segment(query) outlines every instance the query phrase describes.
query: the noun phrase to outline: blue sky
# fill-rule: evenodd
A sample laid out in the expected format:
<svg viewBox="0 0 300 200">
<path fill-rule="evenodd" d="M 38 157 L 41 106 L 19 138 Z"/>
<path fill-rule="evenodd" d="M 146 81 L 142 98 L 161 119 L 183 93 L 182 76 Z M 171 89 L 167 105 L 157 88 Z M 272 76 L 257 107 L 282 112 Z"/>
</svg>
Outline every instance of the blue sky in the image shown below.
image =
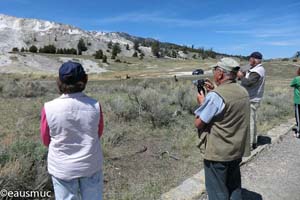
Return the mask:
<svg viewBox="0 0 300 200">
<path fill-rule="evenodd" d="M 294 55 L 296 51 L 300 51 L 300 0 L 252 0 L 248 1 L 228 0 L 137 0 L 97 0 L 88 0 L 84 1 L 74 0 L 70 1 L 62 0 L 0 0 L 0 13 L 19 17 L 30 18 L 35 18 L 74 25 L 85 30 L 108 31 L 117 31 L 124 32 L 137 36 L 154 38 L 162 41 L 191 46 L 209 48 L 222 53 L 242 55 L 248 55 L 253 51 L 261 51 L 265 58 L 290 57 Z"/>
</svg>

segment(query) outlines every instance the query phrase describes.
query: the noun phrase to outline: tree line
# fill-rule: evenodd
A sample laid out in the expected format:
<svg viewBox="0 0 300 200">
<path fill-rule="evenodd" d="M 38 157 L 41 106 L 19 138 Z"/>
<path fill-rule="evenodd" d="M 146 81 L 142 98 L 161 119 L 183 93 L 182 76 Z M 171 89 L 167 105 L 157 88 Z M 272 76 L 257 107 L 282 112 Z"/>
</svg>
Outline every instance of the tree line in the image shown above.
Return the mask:
<svg viewBox="0 0 300 200">
<path fill-rule="evenodd" d="M 211 49 L 207 49 L 201 48 L 195 49 L 192 44 L 192 47 L 182 46 L 170 43 L 162 43 L 156 40 L 150 39 L 142 39 L 138 38 L 138 39 L 133 40 L 133 52 L 132 57 L 138 57 L 141 59 L 143 59 L 145 55 L 143 51 L 139 48 L 142 46 L 151 48 L 151 52 L 153 56 L 157 58 L 163 57 L 180 58 L 179 51 L 180 51 L 184 54 L 192 53 L 192 58 L 197 59 L 195 58 L 200 58 L 204 59 L 209 57 L 214 58 L 219 54 Z M 63 54 L 82 55 L 82 52 L 87 51 L 88 47 L 81 37 L 77 45 L 77 49 L 73 48 L 56 48 L 55 45 L 47 45 L 43 47 L 37 48 L 35 45 L 31 45 L 28 50 L 23 47 L 19 50 L 16 46 L 11 50 L 14 52 L 22 51 L 21 52 L 43 53 L 58 54 Z M 116 59 L 117 55 L 122 51 L 120 44 L 109 41 L 107 45 L 107 52 L 111 54 L 111 59 Z M 105 63 L 108 56 L 104 54 L 103 50 L 99 49 L 94 55 L 95 59 L 103 59 Z M 126 50 L 130 50 L 129 44 L 124 45 Z M 88 45 L 92 45 L 89 42 Z"/>
</svg>

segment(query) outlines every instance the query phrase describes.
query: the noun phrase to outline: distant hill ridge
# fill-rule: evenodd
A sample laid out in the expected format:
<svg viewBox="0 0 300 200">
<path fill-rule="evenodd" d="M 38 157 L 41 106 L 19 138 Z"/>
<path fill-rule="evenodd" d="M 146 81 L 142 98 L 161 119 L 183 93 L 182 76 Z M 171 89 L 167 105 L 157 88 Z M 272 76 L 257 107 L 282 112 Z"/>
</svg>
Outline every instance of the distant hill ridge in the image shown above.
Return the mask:
<svg viewBox="0 0 300 200">
<path fill-rule="evenodd" d="M 121 55 L 130 57 L 138 50 L 138 55 L 164 57 L 179 58 L 214 57 L 218 55 L 225 55 L 214 52 L 211 48 L 207 50 L 202 48 L 198 49 L 193 49 L 195 48 L 164 42 L 160 42 L 151 38 L 145 38 L 134 36 L 121 32 L 108 32 L 86 31 L 76 27 L 69 25 L 53 22 L 43 20 L 19 18 L 2 14 L 0 14 L 0 52 L 8 52 L 15 48 L 22 49 L 20 48 L 28 49 L 33 45 L 37 47 L 38 49 L 48 45 L 53 45 L 58 49 L 64 49 L 62 48 L 70 49 L 72 48 L 77 49 L 78 43 L 82 38 L 88 48 L 83 54 L 91 55 L 100 49 L 104 52 L 110 52 L 109 43 L 119 43 L 121 51 L 119 54 Z M 153 53 L 153 44 L 160 46 L 156 54 Z M 138 45 L 138 49 L 135 48 L 136 43 Z"/>
</svg>

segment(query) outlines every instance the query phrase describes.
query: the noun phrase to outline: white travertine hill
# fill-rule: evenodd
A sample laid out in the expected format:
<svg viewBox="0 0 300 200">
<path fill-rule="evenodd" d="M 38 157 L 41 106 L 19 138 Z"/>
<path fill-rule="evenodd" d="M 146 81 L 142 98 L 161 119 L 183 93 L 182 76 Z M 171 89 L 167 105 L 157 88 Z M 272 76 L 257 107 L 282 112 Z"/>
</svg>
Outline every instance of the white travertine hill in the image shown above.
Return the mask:
<svg viewBox="0 0 300 200">
<path fill-rule="evenodd" d="M 85 55 L 92 55 L 97 51 L 101 49 L 107 56 L 111 55 L 112 50 L 108 48 L 108 43 L 111 42 L 120 44 L 121 52 L 118 56 L 132 57 L 135 50 L 133 49 L 134 43 L 133 41 L 139 41 L 139 54 L 143 53 L 145 57 L 154 57 L 151 51 L 151 47 L 142 46 L 142 44 L 147 45 L 156 40 L 149 38 L 143 38 L 130 35 L 126 33 L 118 32 L 86 31 L 76 27 L 69 25 L 42 20 L 21 18 L 0 14 L 0 73 L 29 73 L 33 72 L 48 73 L 56 73 L 58 67 L 63 62 L 72 58 L 72 56 L 58 54 L 54 56 L 45 54 L 41 54 L 16 52 L 11 52 L 13 48 L 18 48 L 19 52 L 23 48 L 28 50 L 33 44 L 39 49 L 49 45 L 54 45 L 58 49 L 69 49 L 73 48 L 77 50 L 78 43 L 81 38 L 83 39 L 88 50 L 81 53 Z M 108 64 L 100 62 L 94 62 L 92 58 L 90 59 L 82 57 L 77 59 L 80 62 L 84 64 L 88 73 L 100 73 L 108 71 Z M 178 59 L 186 58 L 187 56 L 180 52 Z M 125 49 L 128 44 L 129 46 L 129 50 Z"/>
<path fill-rule="evenodd" d="M 77 45 L 80 38 L 83 38 L 88 49 L 84 54 L 91 54 L 100 49 L 106 52 L 108 42 L 119 43 L 122 50 L 121 55 L 127 56 L 131 56 L 134 52 L 132 48 L 133 46 L 133 42 L 123 37 L 118 33 L 111 33 L 92 31 L 85 31 L 70 25 L 66 25 L 58 23 L 35 19 L 26 19 L 0 14 L 0 52 L 8 52 L 12 50 L 12 48 L 16 47 L 20 49 L 23 47 L 28 49 L 32 44 L 39 48 L 51 44 L 58 48 L 73 48 L 77 49 Z M 146 55 L 150 55 L 152 51 L 143 52 Z M 130 50 L 126 50 L 126 45 L 129 44 Z"/>
</svg>

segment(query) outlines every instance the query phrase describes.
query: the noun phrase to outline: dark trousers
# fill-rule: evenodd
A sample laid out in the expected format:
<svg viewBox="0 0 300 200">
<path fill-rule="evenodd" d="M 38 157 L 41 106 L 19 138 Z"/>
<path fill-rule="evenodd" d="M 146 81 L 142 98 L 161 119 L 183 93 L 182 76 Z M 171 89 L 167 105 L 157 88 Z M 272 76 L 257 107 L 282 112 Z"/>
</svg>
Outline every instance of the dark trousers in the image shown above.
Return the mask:
<svg viewBox="0 0 300 200">
<path fill-rule="evenodd" d="M 300 131 L 300 126 L 299 128 L 300 123 L 299 125 L 300 117 L 300 104 L 294 104 L 295 116 L 297 127 L 297 128 L 296 132 L 299 133 Z"/>
<path fill-rule="evenodd" d="M 206 189 L 207 191 L 209 200 L 242 200 L 241 180 L 240 167 L 239 165 L 242 159 L 226 162 L 220 162 L 204 160 L 205 180 Z"/>
</svg>

